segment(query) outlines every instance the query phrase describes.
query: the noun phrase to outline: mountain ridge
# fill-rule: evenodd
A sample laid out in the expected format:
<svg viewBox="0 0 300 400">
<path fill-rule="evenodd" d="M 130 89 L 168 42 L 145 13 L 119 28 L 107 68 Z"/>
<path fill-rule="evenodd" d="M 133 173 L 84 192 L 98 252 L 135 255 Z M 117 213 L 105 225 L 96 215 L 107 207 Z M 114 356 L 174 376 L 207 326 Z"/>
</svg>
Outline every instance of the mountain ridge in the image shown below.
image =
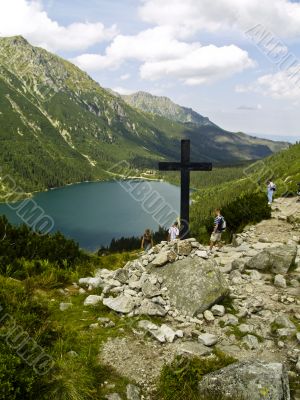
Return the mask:
<svg viewBox="0 0 300 400">
<path fill-rule="evenodd" d="M 0 162 L 4 174 L 9 174 L 27 191 L 42 190 L 84 180 L 108 179 L 107 169 L 124 159 L 138 171 L 149 168 L 155 169 L 159 160 L 177 160 L 180 156 L 180 139 L 189 138 L 192 142 L 192 158 L 196 159 L 211 160 L 217 164 L 232 163 L 261 158 L 281 149 L 285 145 L 252 138 L 245 135 L 225 131 L 214 125 L 198 126 L 181 123 L 131 107 L 124 100 L 113 95 L 73 64 L 43 49 L 31 46 L 23 37 L 0 38 L 0 51 L 2 56 L 0 60 L 0 139 L 1 143 Z"/>
</svg>

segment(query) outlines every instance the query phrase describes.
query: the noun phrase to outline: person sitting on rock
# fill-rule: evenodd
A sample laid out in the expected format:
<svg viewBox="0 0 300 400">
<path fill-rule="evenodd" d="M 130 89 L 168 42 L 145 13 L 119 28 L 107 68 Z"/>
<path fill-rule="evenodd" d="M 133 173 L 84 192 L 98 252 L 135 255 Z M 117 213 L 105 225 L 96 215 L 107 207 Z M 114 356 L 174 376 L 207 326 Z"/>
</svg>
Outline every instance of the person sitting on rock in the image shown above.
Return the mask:
<svg viewBox="0 0 300 400">
<path fill-rule="evenodd" d="M 178 222 L 176 220 L 173 225 L 169 228 L 168 233 L 168 241 L 172 241 L 177 239 L 179 236 Z"/>
<path fill-rule="evenodd" d="M 142 237 L 141 246 L 141 248 L 145 251 L 146 251 L 150 250 L 153 246 L 153 240 L 152 235 L 150 229 L 146 229 Z"/>
<path fill-rule="evenodd" d="M 219 249 L 221 246 L 221 239 L 222 233 L 224 230 L 225 220 L 223 216 L 221 215 L 221 211 L 220 209 L 216 209 L 215 212 L 216 218 L 215 216 L 214 223 L 214 227 L 213 231 L 211 235 L 210 242 L 210 247 L 209 251 L 212 251 L 213 246 L 216 245 L 217 245 Z"/>
</svg>

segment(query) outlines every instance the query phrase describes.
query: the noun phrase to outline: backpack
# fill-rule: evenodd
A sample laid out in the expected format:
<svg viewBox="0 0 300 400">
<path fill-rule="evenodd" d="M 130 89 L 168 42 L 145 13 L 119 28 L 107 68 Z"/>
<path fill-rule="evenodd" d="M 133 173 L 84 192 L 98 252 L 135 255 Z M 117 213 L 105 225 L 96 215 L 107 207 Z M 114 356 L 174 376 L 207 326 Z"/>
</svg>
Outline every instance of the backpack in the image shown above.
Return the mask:
<svg viewBox="0 0 300 400">
<path fill-rule="evenodd" d="M 223 216 L 222 217 L 218 225 L 218 229 L 220 232 L 224 232 L 226 229 L 227 225 L 225 220 Z"/>
</svg>

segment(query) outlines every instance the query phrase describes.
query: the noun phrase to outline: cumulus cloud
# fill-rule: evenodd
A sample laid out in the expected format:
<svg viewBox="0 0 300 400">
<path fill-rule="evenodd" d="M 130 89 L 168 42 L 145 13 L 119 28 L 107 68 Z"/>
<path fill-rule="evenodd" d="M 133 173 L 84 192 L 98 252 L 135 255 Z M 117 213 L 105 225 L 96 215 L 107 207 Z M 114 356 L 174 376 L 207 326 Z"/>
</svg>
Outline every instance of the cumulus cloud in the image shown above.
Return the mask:
<svg viewBox="0 0 300 400">
<path fill-rule="evenodd" d="M 136 35 L 119 35 L 115 38 L 107 49 L 104 55 L 85 54 L 71 60 L 80 67 L 88 71 L 109 68 L 118 68 L 124 61 L 129 59 L 136 60 L 141 63 L 140 68 L 140 74 L 141 78 L 151 80 L 157 80 L 166 77 L 177 78 L 187 84 L 192 85 L 202 84 L 224 78 L 233 74 L 244 70 L 253 66 L 254 62 L 250 59 L 247 52 L 234 45 L 218 47 L 213 45 L 203 46 L 198 42 L 185 42 L 174 37 L 174 32 L 167 27 L 158 27 L 160 26 L 140 32 Z"/>
<path fill-rule="evenodd" d="M 118 87 L 114 87 L 112 90 L 117 93 L 123 95 L 129 95 L 137 91 L 138 90 L 134 90 L 120 86 L 116 86 Z"/>
<path fill-rule="evenodd" d="M 241 106 L 237 107 L 238 110 L 249 111 L 254 111 L 261 110 L 262 108 L 261 104 L 257 104 L 256 106 L 240 105 Z"/>
<path fill-rule="evenodd" d="M 236 91 L 241 93 L 246 92 L 254 92 L 264 94 L 265 96 L 269 96 L 276 99 L 300 100 L 300 65 L 275 73 L 271 74 L 266 74 L 258 78 L 255 82 L 248 85 L 241 85 L 236 87 Z"/>
<path fill-rule="evenodd" d="M 142 19 L 146 22 L 163 26 L 167 26 L 182 37 L 191 35 L 202 30 L 213 32 L 231 29 L 247 30 L 259 23 L 263 24 L 266 28 L 283 37 L 287 37 L 298 38 L 300 31 L 300 3 L 287 0 L 220 0 L 212 2 L 211 0 L 173 0 L 143 0 L 139 12 Z"/>
<path fill-rule="evenodd" d="M 101 22 L 95 23 L 73 23 L 67 26 L 63 26 L 50 18 L 44 10 L 40 1 L 34 0 L 0 0 L 0 35 L 5 36 L 22 35 L 34 45 L 40 46 L 52 51 L 63 50 L 67 51 L 84 50 L 97 43 L 107 40 L 111 40 L 117 33 L 115 25 L 107 29 Z"/>
</svg>

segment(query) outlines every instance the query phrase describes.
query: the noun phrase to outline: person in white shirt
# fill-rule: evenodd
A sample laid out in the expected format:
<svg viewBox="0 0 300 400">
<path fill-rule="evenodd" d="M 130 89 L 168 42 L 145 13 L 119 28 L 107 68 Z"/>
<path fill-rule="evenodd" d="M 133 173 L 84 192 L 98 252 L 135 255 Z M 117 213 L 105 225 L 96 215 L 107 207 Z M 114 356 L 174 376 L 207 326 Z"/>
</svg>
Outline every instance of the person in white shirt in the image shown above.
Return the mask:
<svg viewBox="0 0 300 400">
<path fill-rule="evenodd" d="M 276 190 L 276 185 L 270 180 L 268 180 L 267 183 L 267 190 L 268 204 L 271 205 L 273 201 L 273 197 L 274 193 Z"/>
<path fill-rule="evenodd" d="M 177 221 L 169 228 L 168 233 L 168 241 L 172 241 L 177 239 L 179 235 L 178 223 Z"/>
</svg>

